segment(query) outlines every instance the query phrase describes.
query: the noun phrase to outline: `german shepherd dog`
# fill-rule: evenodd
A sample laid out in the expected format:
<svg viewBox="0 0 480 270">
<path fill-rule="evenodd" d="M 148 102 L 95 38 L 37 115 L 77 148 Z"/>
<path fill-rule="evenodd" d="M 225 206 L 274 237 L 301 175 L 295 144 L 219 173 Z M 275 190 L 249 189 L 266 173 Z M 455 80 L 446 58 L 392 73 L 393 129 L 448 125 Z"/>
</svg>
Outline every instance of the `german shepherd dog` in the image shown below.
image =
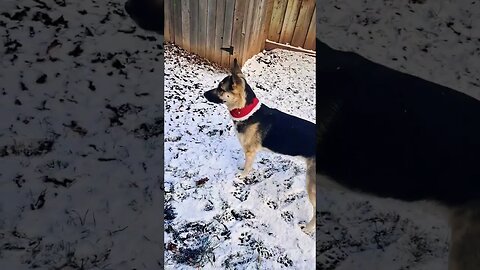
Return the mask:
<svg viewBox="0 0 480 270">
<path fill-rule="evenodd" d="M 257 152 L 262 149 L 266 149 L 281 154 L 293 156 L 300 156 L 305 158 L 307 166 L 307 178 L 306 183 L 309 200 L 313 207 L 313 218 L 301 229 L 307 233 L 311 233 L 315 231 L 316 196 L 315 173 L 316 147 L 315 149 L 316 137 L 316 129 L 315 124 L 305 120 L 268 107 L 260 102 L 252 89 L 246 80 L 235 58 L 233 67 L 231 71 L 231 75 L 226 77 L 219 83 L 217 87 L 204 93 L 204 97 L 209 101 L 218 104 L 224 104 L 229 111 L 234 123 L 240 143 L 244 151 L 245 157 L 245 163 L 243 171 L 240 175 L 241 178 L 247 176 L 251 169 Z"/>
<path fill-rule="evenodd" d="M 318 131 L 317 154 L 317 180 L 320 186 L 333 184 L 339 187 L 378 196 L 410 201 L 426 200 L 439 204 L 450 216 L 451 240 L 449 263 L 449 270 L 480 270 L 480 101 L 454 90 L 377 64 L 355 53 L 336 50 L 317 40 L 316 54 L 321 60 L 317 61 L 317 123 Z"/>
</svg>

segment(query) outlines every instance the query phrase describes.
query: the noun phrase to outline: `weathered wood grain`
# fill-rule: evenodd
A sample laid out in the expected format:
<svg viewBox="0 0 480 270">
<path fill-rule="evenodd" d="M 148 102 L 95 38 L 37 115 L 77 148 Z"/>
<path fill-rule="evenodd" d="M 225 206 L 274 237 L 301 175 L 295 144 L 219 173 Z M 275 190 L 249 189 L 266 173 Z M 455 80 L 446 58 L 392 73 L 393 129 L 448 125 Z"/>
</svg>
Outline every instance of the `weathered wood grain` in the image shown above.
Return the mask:
<svg viewBox="0 0 480 270">
<path fill-rule="evenodd" d="M 285 17 L 283 21 L 282 30 L 280 36 L 279 42 L 286 44 L 292 43 L 291 42 L 295 28 L 296 23 L 298 18 L 299 11 L 301 3 L 301 0 L 289 0 L 285 14 Z"/>
<path fill-rule="evenodd" d="M 198 55 L 202 57 L 206 57 L 207 34 L 207 24 L 208 0 L 198 0 L 198 23 L 199 27 L 198 30 L 198 34 L 197 47 L 199 48 L 198 53 Z"/>
<path fill-rule="evenodd" d="M 198 3 L 199 4 L 198 0 L 190 0 L 190 44 L 191 52 L 198 54 L 199 49 L 198 44 L 198 27 L 199 29 L 198 22 L 198 17 L 199 13 L 198 9 L 199 7 Z"/>
<path fill-rule="evenodd" d="M 294 31 L 291 43 L 292 46 L 297 46 L 302 47 L 305 42 L 306 38 L 309 28 L 312 16 L 315 9 L 315 0 L 303 0 L 300 9 Z"/>
<path fill-rule="evenodd" d="M 277 42 L 279 41 L 280 35 L 282 30 L 283 22 L 288 2 L 287 0 L 274 0 L 273 8 L 272 13 L 269 31 L 268 38 L 269 40 Z"/>
<path fill-rule="evenodd" d="M 214 57 L 213 61 L 217 63 L 221 64 L 222 60 L 222 52 L 220 48 L 222 47 L 224 26 L 225 16 L 225 1 L 223 0 L 217 0 L 216 7 L 216 17 L 215 36 L 214 53 Z"/>
<path fill-rule="evenodd" d="M 313 14 L 311 20 L 308 32 L 303 48 L 310 50 L 315 50 L 316 48 L 316 9 L 315 9 Z"/>
<path fill-rule="evenodd" d="M 182 40 L 183 48 L 188 51 L 191 51 L 190 44 L 190 0 L 181 0 L 181 8 L 182 36 Z"/>
<path fill-rule="evenodd" d="M 232 44 L 232 35 L 233 19 L 235 3 L 235 0 L 225 0 L 226 2 L 225 10 L 224 25 L 224 32 L 222 46 L 226 48 L 231 46 Z M 230 55 L 228 52 L 222 51 L 222 63 L 221 61 L 222 66 L 229 67 L 230 63 Z M 243 0 L 238 0 L 241 1 Z"/>
</svg>

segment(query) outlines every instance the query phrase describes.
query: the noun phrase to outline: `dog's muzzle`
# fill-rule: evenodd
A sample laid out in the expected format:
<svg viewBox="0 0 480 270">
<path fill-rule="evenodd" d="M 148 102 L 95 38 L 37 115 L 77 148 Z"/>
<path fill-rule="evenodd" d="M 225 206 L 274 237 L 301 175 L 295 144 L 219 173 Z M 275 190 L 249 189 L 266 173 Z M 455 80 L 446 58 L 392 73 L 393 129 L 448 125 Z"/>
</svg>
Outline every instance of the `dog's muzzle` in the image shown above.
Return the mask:
<svg viewBox="0 0 480 270">
<path fill-rule="evenodd" d="M 220 104 L 224 102 L 223 100 L 219 98 L 217 89 L 213 89 L 204 93 L 204 97 L 209 101 L 218 104 Z"/>
</svg>

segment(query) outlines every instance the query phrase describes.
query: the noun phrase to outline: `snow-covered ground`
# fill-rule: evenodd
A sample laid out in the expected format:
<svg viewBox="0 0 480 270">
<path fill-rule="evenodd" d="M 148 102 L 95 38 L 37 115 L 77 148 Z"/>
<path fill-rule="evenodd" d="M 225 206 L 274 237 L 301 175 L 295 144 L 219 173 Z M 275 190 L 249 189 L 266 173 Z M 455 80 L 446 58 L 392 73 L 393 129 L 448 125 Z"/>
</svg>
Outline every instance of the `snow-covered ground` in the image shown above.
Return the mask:
<svg viewBox="0 0 480 270">
<path fill-rule="evenodd" d="M 0 269 L 156 269 L 162 261 L 161 242 L 163 142 L 160 137 L 163 132 L 162 67 L 163 42 L 159 37 L 136 28 L 123 9 L 124 0 L 99 1 L 1 0 L 0 5 L 0 34 L 2 47 L 0 51 L 0 202 Z"/>
<path fill-rule="evenodd" d="M 204 92 L 215 87 L 228 73 L 175 46 L 168 45 L 165 49 L 165 175 L 166 205 L 165 228 L 166 258 L 165 265 L 167 269 L 191 269 L 195 266 L 200 266 L 204 269 L 277 269 L 281 268 L 298 269 L 313 269 L 315 265 L 315 237 L 304 235 L 297 223 L 311 219 L 311 209 L 305 189 L 305 163 L 300 159 L 269 153 L 261 153 L 257 156 L 253 171 L 245 181 L 235 177 L 244 161 L 243 152 L 236 136 L 231 118 L 224 106 L 210 103 L 202 96 Z M 304 54 L 278 50 L 258 54 L 242 67 L 247 80 L 261 101 L 267 105 L 315 122 L 315 58 Z"/>
<path fill-rule="evenodd" d="M 463 0 L 458 1 L 444 0 L 411 0 L 407 1 L 381 0 L 358 1 L 338 0 L 321 0 L 318 5 L 317 26 L 317 37 L 334 48 L 356 52 L 373 61 L 384 65 L 460 91 L 480 99 L 480 30 L 480 2 Z M 318 220 L 320 225 L 316 243 L 319 248 L 317 269 L 429 269 L 442 270 L 447 268 L 449 233 L 446 219 L 434 208 L 426 207 L 421 203 L 406 203 L 367 197 L 350 193 L 321 189 Z"/>
</svg>

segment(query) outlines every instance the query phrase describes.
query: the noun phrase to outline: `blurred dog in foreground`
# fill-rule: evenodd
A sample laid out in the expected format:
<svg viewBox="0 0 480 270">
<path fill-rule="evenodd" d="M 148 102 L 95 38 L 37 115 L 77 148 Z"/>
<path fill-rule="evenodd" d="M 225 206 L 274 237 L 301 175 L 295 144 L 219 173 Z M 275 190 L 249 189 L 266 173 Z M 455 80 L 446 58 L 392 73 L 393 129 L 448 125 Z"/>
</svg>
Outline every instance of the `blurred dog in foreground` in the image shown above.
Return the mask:
<svg viewBox="0 0 480 270">
<path fill-rule="evenodd" d="M 317 57 L 317 126 L 318 130 L 317 145 L 317 180 L 320 186 L 334 186 L 381 197 L 386 197 L 409 201 L 427 200 L 438 204 L 449 211 L 451 230 L 451 242 L 449 262 L 449 270 L 469 270 L 480 269 L 480 143 L 480 101 L 454 90 L 377 64 L 355 53 L 336 50 L 317 40 L 316 49 Z"/>
</svg>

